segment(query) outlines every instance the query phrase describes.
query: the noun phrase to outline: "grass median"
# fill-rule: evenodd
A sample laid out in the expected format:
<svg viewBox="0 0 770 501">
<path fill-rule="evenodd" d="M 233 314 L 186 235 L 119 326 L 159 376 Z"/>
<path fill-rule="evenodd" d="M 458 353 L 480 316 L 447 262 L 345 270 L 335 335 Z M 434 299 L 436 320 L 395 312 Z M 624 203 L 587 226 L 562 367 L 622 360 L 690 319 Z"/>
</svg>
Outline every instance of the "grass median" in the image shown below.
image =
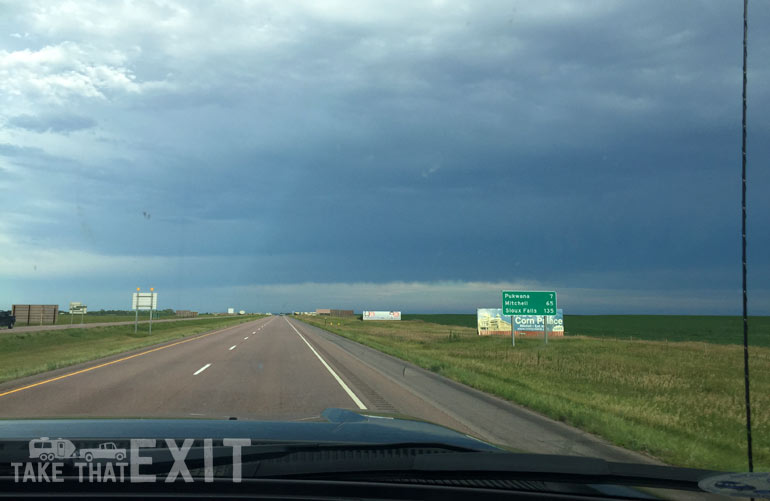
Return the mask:
<svg viewBox="0 0 770 501">
<path fill-rule="evenodd" d="M 235 325 L 264 317 L 259 315 L 227 317 L 203 319 L 194 322 L 186 321 L 153 323 L 151 336 L 148 324 L 140 324 L 138 332 L 134 333 L 134 325 L 123 325 L 14 333 L 10 331 L 0 334 L 0 382 L 7 381 L 56 369 L 172 340 L 191 336 L 205 332 Z"/>
<path fill-rule="evenodd" d="M 552 339 L 546 347 L 541 339 L 518 339 L 514 349 L 509 337 L 478 337 L 474 328 L 427 323 L 423 321 L 366 322 L 356 319 L 325 320 L 319 317 L 300 317 L 305 321 L 489 393 L 528 407 L 553 418 L 604 437 L 620 446 L 647 453 L 673 465 L 738 471 L 746 469 L 746 441 L 743 379 L 742 346 L 698 342 L 634 341 L 626 339 L 604 339 L 579 336 Z M 754 463 L 758 471 L 770 470 L 770 348 L 752 347 L 751 351 Z"/>
</svg>

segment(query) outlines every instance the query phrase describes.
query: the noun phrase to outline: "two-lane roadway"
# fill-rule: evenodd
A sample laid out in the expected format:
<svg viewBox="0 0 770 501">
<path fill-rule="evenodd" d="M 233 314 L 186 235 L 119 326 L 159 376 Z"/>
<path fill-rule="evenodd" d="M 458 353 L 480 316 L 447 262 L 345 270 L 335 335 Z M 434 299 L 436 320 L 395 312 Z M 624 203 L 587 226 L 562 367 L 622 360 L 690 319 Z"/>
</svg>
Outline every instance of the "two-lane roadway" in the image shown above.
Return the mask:
<svg viewBox="0 0 770 501">
<path fill-rule="evenodd" d="M 4 417 L 94 416 L 167 417 L 241 417 L 269 419 L 295 419 L 316 416 L 326 407 L 350 407 L 351 399 L 320 363 L 312 352 L 282 317 L 271 317 L 172 343 L 156 348 L 149 348 L 103 365 L 97 363 L 83 369 L 72 370 L 28 384 L 0 390 L 0 414 Z"/>
<path fill-rule="evenodd" d="M 591 435 L 546 418 L 523 408 L 477 391 L 380 352 L 288 317 L 274 316 L 76 366 L 6 383 L 0 385 L 0 418 L 83 417 L 186 417 L 291 420 L 317 419 L 324 408 L 337 407 L 379 413 L 396 413 L 431 421 L 489 441 L 529 452 L 582 455 L 629 462 L 654 462 L 644 456 L 621 449 Z"/>
</svg>

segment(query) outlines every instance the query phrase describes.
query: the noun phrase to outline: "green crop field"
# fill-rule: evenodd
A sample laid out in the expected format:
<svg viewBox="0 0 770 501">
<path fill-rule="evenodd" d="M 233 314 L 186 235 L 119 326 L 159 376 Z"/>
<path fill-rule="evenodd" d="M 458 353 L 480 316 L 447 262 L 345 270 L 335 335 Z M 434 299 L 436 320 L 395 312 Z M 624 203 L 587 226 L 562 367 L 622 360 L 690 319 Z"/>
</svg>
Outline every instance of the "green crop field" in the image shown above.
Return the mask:
<svg viewBox="0 0 770 501">
<path fill-rule="evenodd" d="M 697 342 L 642 341 L 621 336 L 617 339 L 579 336 L 554 338 L 546 347 L 541 339 L 522 339 L 512 348 L 509 337 L 479 337 L 473 328 L 414 320 L 397 322 L 365 322 L 355 319 L 336 319 L 328 326 L 320 317 L 300 317 L 305 321 L 479 389 L 533 409 L 553 418 L 604 437 L 620 446 L 647 453 L 673 465 L 726 470 L 746 470 L 744 418 L 742 346 Z M 752 347 L 751 352 L 754 453 L 755 467 L 760 472 L 770 468 L 770 347 Z"/>
<path fill-rule="evenodd" d="M 263 317 L 256 315 L 247 316 L 206 318 L 192 322 L 164 322 L 153 324 L 151 337 L 148 324 L 140 324 L 138 332 L 134 333 L 134 325 L 124 325 L 27 332 L 19 332 L 9 331 L 0 333 L 0 382 L 11 380 L 143 347 L 234 325 Z"/>
<path fill-rule="evenodd" d="M 477 316 L 474 314 L 402 314 L 402 320 L 418 320 L 430 323 L 434 323 L 443 325 L 458 326 L 473 328 L 476 329 Z"/>
<path fill-rule="evenodd" d="M 580 335 L 593 337 L 677 342 L 682 341 L 691 341 L 721 344 L 743 344 L 742 318 L 735 316 L 675 316 L 653 315 L 565 315 L 564 324 L 568 336 Z M 476 328 L 476 314 L 412 314 L 402 316 L 403 320 L 416 320 L 443 325 Z M 749 317 L 750 345 L 755 346 L 770 347 L 770 317 L 764 316 Z"/>
<path fill-rule="evenodd" d="M 616 315 L 597 316 L 587 315 L 566 315 L 565 320 L 565 329 L 569 335 L 581 335 L 604 338 L 637 339 L 665 341 L 696 341 L 720 344 L 743 344 L 743 326 L 741 317 L 733 316 L 680 316 Z M 770 317 L 749 317 L 750 345 L 755 346 L 770 347 Z"/>
</svg>

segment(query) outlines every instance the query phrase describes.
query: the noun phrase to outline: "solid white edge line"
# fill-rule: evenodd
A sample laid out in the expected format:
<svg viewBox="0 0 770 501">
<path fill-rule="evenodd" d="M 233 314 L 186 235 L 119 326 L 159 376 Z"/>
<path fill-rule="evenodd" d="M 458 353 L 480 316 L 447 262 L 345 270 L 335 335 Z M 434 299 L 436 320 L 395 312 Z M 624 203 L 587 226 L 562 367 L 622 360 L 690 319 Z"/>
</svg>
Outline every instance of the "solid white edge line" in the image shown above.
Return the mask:
<svg viewBox="0 0 770 501">
<path fill-rule="evenodd" d="M 231 351 L 236 348 L 237 345 L 234 345 L 230 347 L 229 350 L 230 351 Z"/>
<path fill-rule="evenodd" d="M 201 373 L 211 366 L 212 364 L 210 363 L 208 364 L 207 364 L 194 373 L 194 375 L 197 375 Z"/>
<path fill-rule="evenodd" d="M 313 347 L 288 319 L 286 319 L 287 322 L 292 328 L 307 345 L 340 385 L 348 395 L 361 410 L 367 410 L 367 407 L 362 402 L 345 383 L 333 370 L 327 363 L 318 353 Z"/>
</svg>

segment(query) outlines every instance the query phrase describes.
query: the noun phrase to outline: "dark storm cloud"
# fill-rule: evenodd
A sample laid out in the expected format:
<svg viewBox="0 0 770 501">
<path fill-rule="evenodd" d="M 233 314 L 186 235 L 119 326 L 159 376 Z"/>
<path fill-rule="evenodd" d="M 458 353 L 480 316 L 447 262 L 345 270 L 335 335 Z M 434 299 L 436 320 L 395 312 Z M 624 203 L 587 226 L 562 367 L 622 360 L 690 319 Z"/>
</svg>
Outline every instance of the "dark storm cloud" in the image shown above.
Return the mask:
<svg viewBox="0 0 770 501">
<path fill-rule="evenodd" d="M 111 33 L 64 22 L 36 34 L 37 49 L 67 40 L 73 43 L 47 57 L 29 55 L 14 76 L 35 67 L 35 88 L 51 89 L 53 111 L 19 109 L 5 121 L 16 133 L 89 131 L 89 144 L 78 134 L 5 146 L 4 154 L 30 186 L 43 189 L 29 169 L 59 169 L 50 179 L 59 214 L 23 227 L 61 246 L 107 256 L 157 257 L 172 260 L 163 273 L 174 284 L 246 286 L 254 283 L 529 280 L 576 288 L 653 290 L 702 287 L 729 290 L 736 285 L 740 143 L 740 6 L 707 2 L 565 2 L 549 4 L 481 2 L 464 6 L 344 9 L 263 5 L 263 9 L 201 7 L 200 13 L 175 5 L 131 11 L 135 32 L 129 24 Z M 770 151 L 760 140 L 767 134 L 770 73 L 758 62 L 768 58 L 767 6 L 755 6 L 750 57 L 750 165 L 766 164 Z M 755 284 L 770 278 L 767 224 L 770 200 L 757 195 L 770 184 L 768 172 L 754 168 L 751 172 L 750 256 Z M 204 269 L 191 274 L 184 260 L 211 259 Z M 69 218 L 86 224 L 88 231 L 60 224 Z M 75 106 L 61 100 L 65 92 L 79 92 Z M 166 33 L 141 19 L 163 19 Z M 47 72 L 58 64 L 70 69 L 52 76 Z"/>
</svg>

